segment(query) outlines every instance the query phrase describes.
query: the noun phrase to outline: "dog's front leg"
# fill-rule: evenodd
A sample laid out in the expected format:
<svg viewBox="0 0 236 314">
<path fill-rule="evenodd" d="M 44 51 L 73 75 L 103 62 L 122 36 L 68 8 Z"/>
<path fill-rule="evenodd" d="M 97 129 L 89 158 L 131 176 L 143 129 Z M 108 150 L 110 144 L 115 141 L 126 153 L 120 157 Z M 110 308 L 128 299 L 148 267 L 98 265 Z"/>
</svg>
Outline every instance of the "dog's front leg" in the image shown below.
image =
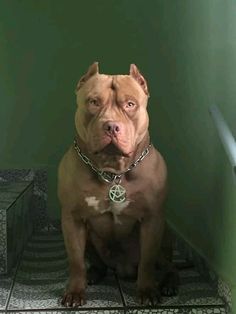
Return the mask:
<svg viewBox="0 0 236 314">
<path fill-rule="evenodd" d="M 85 223 L 81 220 L 75 220 L 72 215 L 65 210 L 62 210 L 62 226 L 65 244 L 68 256 L 70 272 L 69 282 L 63 297 L 62 301 L 62 305 L 72 307 L 80 306 L 85 304 L 86 272 L 85 258 L 86 234 L 86 228 Z"/>
<path fill-rule="evenodd" d="M 146 218 L 141 222 L 140 231 L 140 251 L 141 253 L 139 266 L 138 271 L 138 277 L 137 281 L 138 291 L 138 296 L 141 304 L 153 304 L 157 299 L 159 302 L 159 291 L 156 291 L 155 282 L 155 272 L 156 263 L 161 246 L 161 242 L 164 230 L 164 218 L 162 214 L 156 216 L 150 216 Z"/>
</svg>

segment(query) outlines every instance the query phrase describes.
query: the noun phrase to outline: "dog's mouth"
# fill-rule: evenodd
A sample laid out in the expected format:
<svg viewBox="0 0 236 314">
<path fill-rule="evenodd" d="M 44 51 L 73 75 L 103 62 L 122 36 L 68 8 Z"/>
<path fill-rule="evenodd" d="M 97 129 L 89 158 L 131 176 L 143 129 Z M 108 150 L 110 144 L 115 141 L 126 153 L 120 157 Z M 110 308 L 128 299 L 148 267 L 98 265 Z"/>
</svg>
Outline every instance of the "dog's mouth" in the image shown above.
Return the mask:
<svg viewBox="0 0 236 314">
<path fill-rule="evenodd" d="M 121 150 L 118 146 L 111 142 L 111 143 L 107 145 L 102 149 L 100 151 L 96 151 L 95 153 L 96 155 L 99 154 L 103 154 L 111 156 L 130 157 L 128 156 L 130 155 Z"/>
<path fill-rule="evenodd" d="M 115 144 L 111 143 L 108 145 L 104 148 L 103 148 L 102 152 L 108 155 L 114 155 L 123 156 L 123 153 Z"/>
</svg>

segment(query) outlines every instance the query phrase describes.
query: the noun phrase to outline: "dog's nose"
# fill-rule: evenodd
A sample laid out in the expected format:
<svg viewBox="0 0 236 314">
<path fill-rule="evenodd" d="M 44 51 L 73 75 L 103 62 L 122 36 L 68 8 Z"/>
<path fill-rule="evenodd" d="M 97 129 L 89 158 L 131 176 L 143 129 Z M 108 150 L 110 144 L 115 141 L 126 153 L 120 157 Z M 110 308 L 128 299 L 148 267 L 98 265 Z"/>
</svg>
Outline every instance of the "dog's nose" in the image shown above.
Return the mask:
<svg viewBox="0 0 236 314">
<path fill-rule="evenodd" d="M 103 127 L 104 131 L 108 132 L 107 133 L 115 135 L 116 134 L 120 132 L 120 127 L 118 123 L 116 122 L 108 121 L 104 123 Z"/>
</svg>

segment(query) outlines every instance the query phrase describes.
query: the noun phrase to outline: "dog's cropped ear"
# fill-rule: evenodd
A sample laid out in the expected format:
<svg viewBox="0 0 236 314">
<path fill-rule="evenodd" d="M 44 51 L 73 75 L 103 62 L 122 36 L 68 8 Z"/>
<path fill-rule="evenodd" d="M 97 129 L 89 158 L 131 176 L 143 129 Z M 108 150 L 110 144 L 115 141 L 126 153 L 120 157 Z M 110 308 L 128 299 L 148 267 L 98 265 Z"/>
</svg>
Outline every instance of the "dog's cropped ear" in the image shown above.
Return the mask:
<svg viewBox="0 0 236 314">
<path fill-rule="evenodd" d="M 149 97 L 149 93 L 146 80 L 144 78 L 135 64 L 131 64 L 130 67 L 130 76 L 134 78 L 139 84 L 142 88 L 146 95 Z"/>
<path fill-rule="evenodd" d="M 81 77 L 81 78 L 78 83 L 76 89 L 76 93 L 86 81 L 91 77 L 97 73 L 99 73 L 99 69 L 98 62 L 94 62 L 88 69 L 87 73 Z"/>
</svg>

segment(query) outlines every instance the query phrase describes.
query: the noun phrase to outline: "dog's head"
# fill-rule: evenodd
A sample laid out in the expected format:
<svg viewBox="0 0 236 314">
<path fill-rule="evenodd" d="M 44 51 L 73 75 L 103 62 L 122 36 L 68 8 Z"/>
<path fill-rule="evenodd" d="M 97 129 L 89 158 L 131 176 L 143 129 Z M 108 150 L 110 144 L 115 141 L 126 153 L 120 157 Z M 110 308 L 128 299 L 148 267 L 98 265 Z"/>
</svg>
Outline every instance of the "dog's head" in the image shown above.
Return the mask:
<svg viewBox="0 0 236 314">
<path fill-rule="evenodd" d="M 149 95 L 146 81 L 134 64 L 131 64 L 129 75 L 111 75 L 99 74 L 98 63 L 94 63 L 89 67 L 88 71 L 80 80 L 77 86 L 76 93 L 78 106 L 75 117 L 75 124 L 80 139 L 85 146 L 87 151 L 100 169 L 108 171 L 122 171 L 126 166 L 126 161 L 130 159 L 135 153 L 138 146 L 147 134 L 149 121 L 146 108 Z"/>
</svg>

